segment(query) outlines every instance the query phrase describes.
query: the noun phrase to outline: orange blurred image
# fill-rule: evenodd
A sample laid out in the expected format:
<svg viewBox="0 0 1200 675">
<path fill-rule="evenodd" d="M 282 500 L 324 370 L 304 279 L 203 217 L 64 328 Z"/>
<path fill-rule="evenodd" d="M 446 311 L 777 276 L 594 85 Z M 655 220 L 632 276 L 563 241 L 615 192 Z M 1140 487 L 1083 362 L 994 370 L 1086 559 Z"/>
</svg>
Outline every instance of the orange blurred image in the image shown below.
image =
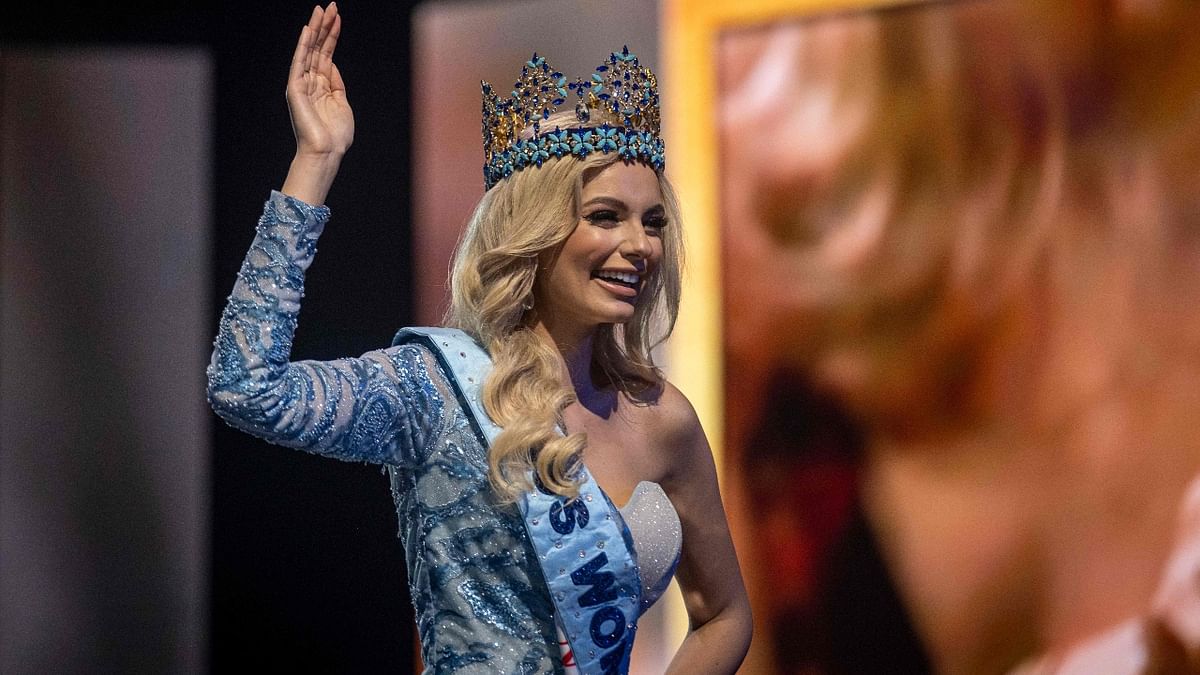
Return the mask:
<svg viewBox="0 0 1200 675">
<path fill-rule="evenodd" d="M 722 30 L 716 46 L 726 470 L 757 623 L 748 672 L 1128 673 L 1200 671 L 1200 497 L 1185 498 L 1200 467 L 1200 102 L 1200 6 L 1193 2 L 1100 0 L 1059 3 L 1000 0 L 937 3 L 803 16 Z"/>
</svg>

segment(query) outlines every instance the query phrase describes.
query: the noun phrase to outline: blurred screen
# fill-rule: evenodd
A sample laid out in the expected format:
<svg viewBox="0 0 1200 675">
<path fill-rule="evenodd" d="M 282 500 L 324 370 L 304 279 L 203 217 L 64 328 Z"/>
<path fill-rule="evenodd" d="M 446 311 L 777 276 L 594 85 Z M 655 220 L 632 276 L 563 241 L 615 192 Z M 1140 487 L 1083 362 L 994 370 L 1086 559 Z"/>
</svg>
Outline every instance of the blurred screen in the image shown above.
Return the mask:
<svg viewBox="0 0 1200 675">
<path fill-rule="evenodd" d="M 926 3 L 876 10 L 804 15 L 722 30 L 715 46 L 719 145 L 727 474 L 738 503 L 734 519 L 757 618 L 750 672 L 1000 672 L 1044 651 L 1075 644 L 1148 608 L 1173 542 L 1184 488 L 1200 469 L 1200 437 L 1195 430 L 1200 321 L 1194 299 L 1200 278 L 1200 10 L 1187 1 L 1049 3 L 996 0 Z"/>
</svg>

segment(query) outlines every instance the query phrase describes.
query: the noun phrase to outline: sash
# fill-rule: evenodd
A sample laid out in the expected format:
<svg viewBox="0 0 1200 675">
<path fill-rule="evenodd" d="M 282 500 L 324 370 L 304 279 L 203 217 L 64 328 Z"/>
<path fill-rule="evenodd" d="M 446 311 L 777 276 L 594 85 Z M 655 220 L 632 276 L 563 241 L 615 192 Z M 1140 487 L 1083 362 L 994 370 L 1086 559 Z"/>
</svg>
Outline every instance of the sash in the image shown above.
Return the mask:
<svg viewBox="0 0 1200 675">
<path fill-rule="evenodd" d="M 579 498 L 572 500 L 549 492 L 538 484 L 518 501 L 526 532 L 539 561 L 559 621 L 581 675 L 627 673 L 640 605 L 641 586 L 630 534 L 619 512 L 583 466 Z M 417 341 L 429 347 L 445 371 L 485 450 L 502 430 L 486 414 L 481 397 L 482 384 L 492 365 L 489 354 L 464 331 L 446 328 L 403 328 L 395 335 L 393 346 Z"/>
</svg>

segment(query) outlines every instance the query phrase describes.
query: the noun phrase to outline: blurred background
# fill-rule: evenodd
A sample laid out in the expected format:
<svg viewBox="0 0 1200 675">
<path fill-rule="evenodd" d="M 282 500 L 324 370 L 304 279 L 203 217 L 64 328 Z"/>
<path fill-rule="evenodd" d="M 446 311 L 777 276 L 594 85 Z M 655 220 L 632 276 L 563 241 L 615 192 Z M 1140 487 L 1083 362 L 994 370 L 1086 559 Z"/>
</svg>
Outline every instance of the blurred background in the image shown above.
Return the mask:
<svg viewBox="0 0 1200 675">
<path fill-rule="evenodd" d="M 722 466 L 722 485 L 756 616 L 755 640 L 744 673 L 995 673 L 1044 666 L 1089 644 L 1109 655 L 1094 672 L 1148 672 L 1153 641 L 1138 630 L 1140 617 L 1163 617 L 1176 649 L 1200 648 L 1185 619 L 1200 616 L 1195 581 L 1174 587 L 1167 569 L 1200 570 L 1178 553 L 1197 529 L 1179 528 L 1187 488 L 1200 471 L 1200 308 L 1200 9 L 1190 0 L 884 2 L 853 0 L 471 1 L 346 3 L 338 60 L 356 116 L 356 140 L 328 200 L 334 214 L 309 277 L 294 359 L 356 355 L 387 344 L 398 326 L 437 323 L 444 307 L 449 253 L 482 188 L 478 80 L 505 87 L 535 50 L 570 77 L 585 75 L 624 44 L 660 75 L 671 174 L 682 195 L 691 253 L 683 319 L 665 354 L 669 371 L 698 406 Z M 280 186 L 294 148 L 283 92 L 288 60 L 311 5 L 289 2 L 182 4 L 150 12 L 45 1 L 0 24 L 0 673 L 275 671 L 408 672 L 416 644 L 392 500 L 380 470 L 278 449 L 227 428 L 207 410 L 203 374 L 218 316 L 269 190 Z M 687 625 L 674 592 L 640 629 L 634 673 L 660 673 Z"/>
</svg>

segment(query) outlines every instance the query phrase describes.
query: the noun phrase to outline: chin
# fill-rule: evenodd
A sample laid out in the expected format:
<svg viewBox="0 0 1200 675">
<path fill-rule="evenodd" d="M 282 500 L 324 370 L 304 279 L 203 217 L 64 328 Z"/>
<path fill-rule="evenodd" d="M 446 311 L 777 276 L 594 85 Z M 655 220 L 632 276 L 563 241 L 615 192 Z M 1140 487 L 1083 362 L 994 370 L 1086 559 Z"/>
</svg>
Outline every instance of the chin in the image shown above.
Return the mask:
<svg viewBox="0 0 1200 675">
<path fill-rule="evenodd" d="M 621 324 L 627 323 L 633 319 L 637 309 L 631 305 L 627 310 L 619 314 L 620 315 L 611 322 Z"/>
<path fill-rule="evenodd" d="M 636 305 L 624 303 L 623 302 L 618 305 L 610 305 L 596 313 L 600 320 L 598 323 L 605 324 L 623 324 L 633 319 L 636 311 Z"/>
<path fill-rule="evenodd" d="M 634 314 L 630 313 L 628 316 L 610 317 L 607 319 L 599 322 L 599 325 L 623 325 L 632 320 Z"/>
</svg>

